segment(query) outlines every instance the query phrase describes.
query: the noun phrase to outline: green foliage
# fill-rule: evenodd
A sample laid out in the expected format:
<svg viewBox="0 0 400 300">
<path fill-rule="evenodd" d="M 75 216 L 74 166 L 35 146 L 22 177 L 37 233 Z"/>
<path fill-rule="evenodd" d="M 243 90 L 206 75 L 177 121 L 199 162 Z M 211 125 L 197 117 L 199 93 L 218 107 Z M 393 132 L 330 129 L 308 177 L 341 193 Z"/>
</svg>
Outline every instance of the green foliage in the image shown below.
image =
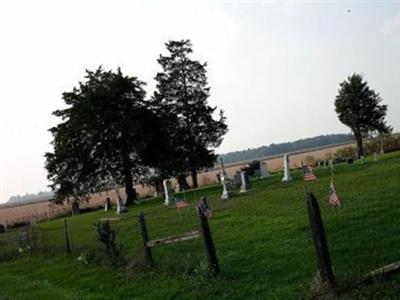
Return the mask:
<svg viewBox="0 0 400 300">
<path fill-rule="evenodd" d="M 193 52 L 191 43 L 188 39 L 180 41 L 169 41 L 166 45 L 168 55 L 160 55 L 158 62 L 163 69 L 155 77 L 157 84 L 157 89 L 152 98 L 152 103 L 156 110 L 165 115 L 173 115 L 176 119 L 170 119 L 171 122 L 169 126 L 170 132 L 169 136 L 175 146 L 179 148 L 178 155 L 169 159 L 161 172 L 176 176 L 189 170 L 192 176 L 194 187 L 197 187 L 197 170 L 213 166 L 216 156 L 213 149 L 219 146 L 224 135 L 227 131 L 226 119 L 221 109 L 219 113 L 219 117 L 216 121 L 213 116 L 217 108 L 208 105 L 209 90 L 206 73 L 206 64 L 190 59 L 189 55 Z"/>
<path fill-rule="evenodd" d="M 155 167 L 159 161 L 165 159 L 169 151 L 163 151 L 168 144 L 168 140 L 163 128 L 163 120 L 153 111 L 149 108 L 149 104 L 145 100 L 144 83 L 135 77 L 124 76 L 119 68 L 117 72 L 105 71 L 100 67 L 95 71 L 86 71 L 85 82 L 80 82 L 78 87 L 69 92 L 63 93 L 63 99 L 68 108 L 55 111 L 54 115 L 62 119 L 62 123 L 50 129 L 53 136 L 52 144 L 54 148 L 53 152 L 46 154 L 46 166 L 49 180 L 58 202 L 70 197 L 81 198 L 93 191 L 109 188 L 118 184 L 125 185 L 129 205 L 136 197 L 132 184 L 134 179 L 139 180 L 148 173 L 150 167 Z"/>
<path fill-rule="evenodd" d="M 105 256 L 107 258 L 111 261 L 113 265 L 117 264 L 120 258 L 121 253 L 119 248 L 116 243 L 116 238 L 118 234 L 118 230 L 115 230 L 111 228 L 109 221 L 99 221 L 96 226 L 96 237 L 99 243 L 99 247 L 102 252 Z"/>
<path fill-rule="evenodd" d="M 335 155 L 335 157 L 338 157 L 346 159 L 356 159 L 357 157 L 357 150 L 356 148 L 352 146 L 347 146 L 349 147 L 344 147 L 340 149 L 338 149 Z"/>
<path fill-rule="evenodd" d="M 368 83 L 364 80 L 362 75 L 358 74 L 353 74 L 340 84 L 338 94 L 335 99 L 335 110 L 340 121 L 351 129 L 357 141 L 358 155 L 359 157 L 364 155 L 362 140 L 362 138 L 366 136 L 371 132 L 387 133 L 391 131 L 391 127 L 387 125 L 385 119 L 387 111 L 387 105 L 379 104 L 383 101 L 380 95 L 373 90 L 369 88 Z"/>
</svg>

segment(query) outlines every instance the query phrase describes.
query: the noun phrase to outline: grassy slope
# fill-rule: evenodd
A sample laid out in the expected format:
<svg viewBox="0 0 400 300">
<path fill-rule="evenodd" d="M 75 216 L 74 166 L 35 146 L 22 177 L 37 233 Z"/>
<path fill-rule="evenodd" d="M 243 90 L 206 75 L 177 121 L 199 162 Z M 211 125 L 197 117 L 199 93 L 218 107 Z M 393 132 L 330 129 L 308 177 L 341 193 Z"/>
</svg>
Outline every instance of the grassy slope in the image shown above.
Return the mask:
<svg viewBox="0 0 400 300">
<path fill-rule="evenodd" d="M 125 219 L 113 224 L 121 229 L 118 241 L 123 245 L 123 253 L 131 261 L 130 268 L 114 270 L 104 265 L 93 264 L 86 265 L 77 261 L 75 257 L 58 256 L 42 257 L 24 257 L 16 261 L 0 264 L 0 298 L 11 299 L 183 299 L 205 298 L 225 299 L 289 299 L 309 296 L 316 273 L 316 266 L 312 243 L 310 239 L 301 176 L 299 172 L 294 172 L 294 182 L 286 186 L 281 184 L 279 174 L 268 179 L 253 182 L 254 191 L 245 196 L 238 196 L 228 201 L 220 202 L 220 187 L 211 187 L 184 195 L 192 204 L 196 198 L 207 194 L 214 213 L 210 222 L 221 265 L 222 272 L 217 279 L 211 280 L 204 276 L 206 265 L 201 240 L 188 241 L 155 249 L 154 254 L 158 264 L 156 271 L 150 271 L 143 267 L 141 241 L 135 216 L 141 210 L 152 213 L 147 217 L 151 239 L 196 229 L 197 223 L 193 207 L 179 211 L 163 208 L 160 199 L 148 202 L 141 206 L 131 208 Z M 400 153 L 387 154 L 381 161 L 360 165 L 341 165 L 337 167 L 335 178 L 337 190 L 343 201 L 343 207 L 335 211 L 329 208 L 326 200 L 330 177 L 327 169 L 317 169 L 318 180 L 309 185 L 320 201 L 323 213 L 335 273 L 340 280 L 352 278 L 380 266 L 400 259 L 400 240 L 399 229 Z M 101 217 L 114 216 L 113 212 L 98 211 L 69 219 L 73 247 L 95 244 L 93 223 Z M 355 292 L 350 297 L 370 297 L 386 293 L 389 298 L 400 291 L 397 285 L 390 283 Z M 54 234 L 46 237 L 49 242 L 63 245 L 62 220 L 56 220 L 38 225 Z"/>
</svg>

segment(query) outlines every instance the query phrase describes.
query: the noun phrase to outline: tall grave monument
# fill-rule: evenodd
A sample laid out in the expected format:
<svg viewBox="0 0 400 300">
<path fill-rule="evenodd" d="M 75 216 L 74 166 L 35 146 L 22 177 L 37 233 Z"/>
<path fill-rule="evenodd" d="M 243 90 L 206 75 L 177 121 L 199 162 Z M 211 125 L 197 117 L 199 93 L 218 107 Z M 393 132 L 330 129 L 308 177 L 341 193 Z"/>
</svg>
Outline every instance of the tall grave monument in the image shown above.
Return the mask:
<svg viewBox="0 0 400 300">
<path fill-rule="evenodd" d="M 221 157 L 220 156 L 221 170 L 221 181 L 223 188 L 223 192 L 221 196 L 222 199 L 226 199 L 230 198 L 233 194 L 232 187 L 232 181 L 228 178 L 224 168 L 223 162 Z"/>
<path fill-rule="evenodd" d="M 171 181 L 168 179 L 164 179 L 163 182 L 164 192 L 165 196 L 165 200 L 164 204 L 167 205 L 174 204 L 175 202 L 175 197 L 174 192 L 171 185 Z"/>
<path fill-rule="evenodd" d="M 284 177 L 282 178 L 282 182 L 286 183 L 292 181 L 292 178 L 290 173 L 289 162 L 289 155 L 287 154 L 285 154 L 283 158 L 283 165 Z"/>
<path fill-rule="evenodd" d="M 248 175 L 246 171 L 242 171 L 240 172 L 241 178 L 241 184 L 240 193 L 246 193 L 251 190 L 251 186 L 250 181 Z"/>
</svg>

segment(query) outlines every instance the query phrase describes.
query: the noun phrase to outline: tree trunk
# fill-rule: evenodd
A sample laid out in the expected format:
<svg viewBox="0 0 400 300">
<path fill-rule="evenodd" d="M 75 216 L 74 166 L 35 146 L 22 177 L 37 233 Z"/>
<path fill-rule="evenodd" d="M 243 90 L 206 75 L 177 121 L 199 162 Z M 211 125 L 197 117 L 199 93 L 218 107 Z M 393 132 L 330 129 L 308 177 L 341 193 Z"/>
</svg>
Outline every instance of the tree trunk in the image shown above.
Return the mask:
<svg viewBox="0 0 400 300">
<path fill-rule="evenodd" d="M 197 169 L 195 167 L 191 167 L 191 171 L 192 185 L 193 188 L 197 188 L 198 187 L 197 174 Z"/>
<path fill-rule="evenodd" d="M 361 133 L 356 133 L 355 136 L 356 134 L 357 147 L 358 153 L 358 157 L 360 160 L 361 156 L 364 156 L 363 142 L 362 135 Z"/>
<path fill-rule="evenodd" d="M 123 155 L 123 165 L 124 179 L 125 191 L 127 196 L 125 205 L 131 205 L 133 204 L 136 199 L 137 201 L 136 191 L 133 186 L 133 179 L 131 171 L 131 166 L 128 155 L 129 154 L 125 153 Z"/>
<path fill-rule="evenodd" d="M 190 188 L 186 180 L 186 175 L 184 173 L 177 175 L 177 179 L 179 186 L 180 191 L 188 190 Z"/>
</svg>

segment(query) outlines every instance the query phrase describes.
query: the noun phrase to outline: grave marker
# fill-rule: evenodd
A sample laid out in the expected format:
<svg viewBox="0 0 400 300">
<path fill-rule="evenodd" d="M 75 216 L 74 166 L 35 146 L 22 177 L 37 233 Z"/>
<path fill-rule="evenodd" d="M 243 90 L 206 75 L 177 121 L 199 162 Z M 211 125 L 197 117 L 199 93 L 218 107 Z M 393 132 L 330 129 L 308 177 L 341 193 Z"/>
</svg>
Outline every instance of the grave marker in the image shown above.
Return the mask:
<svg viewBox="0 0 400 300">
<path fill-rule="evenodd" d="M 164 205 L 169 205 L 175 203 L 175 198 L 174 193 L 172 189 L 171 182 L 169 179 L 164 179 L 163 182 L 164 191 L 165 197 L 164 195 L 165 199 Z"/>
<path fill-rule="evenodd" d="M 243 171 L 240 173 L 241 177 L 241 186 L 240 193 L 246 193 L 251 190 L 251 186 L 250 181 L 248 175 L 246 171 Z"/>
<path fill-rule="evenodd" d="M 285 154 L 283 158 L 284 170 L 284 177 L 282 178 L 282 182 L 286 183 L 292 181 L 292 177 L 290 173 L 289 162 L 289 155 L 287 154 Z"/>
<path fill-rule="evenodd" d="M 261 162 L 260 165 L 260 178 L 266 178 L 270 176 L 270 174 L 268 170 L 268 166 L 266 162 Z"/>
</svg>

